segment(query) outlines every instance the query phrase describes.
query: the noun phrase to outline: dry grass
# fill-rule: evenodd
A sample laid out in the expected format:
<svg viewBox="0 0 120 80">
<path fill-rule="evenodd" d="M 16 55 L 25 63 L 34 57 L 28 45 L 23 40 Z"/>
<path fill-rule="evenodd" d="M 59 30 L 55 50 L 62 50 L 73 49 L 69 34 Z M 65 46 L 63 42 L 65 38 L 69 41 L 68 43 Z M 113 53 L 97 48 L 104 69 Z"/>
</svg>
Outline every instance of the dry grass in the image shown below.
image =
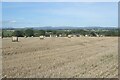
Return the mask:
<svg viewBox="0 0 120 80">
<path fill-rule="evenodd" d="M 65 77 L 70 78 L 76 77 L 83 78 L 89 77 L 93 78 L 110 77 L 108 78 L 114 77 L 118 77 L 118 57 L 117 59 L 118 53 L 118 42 L 117 37 L 84 37 L 64 38 L 45 38 L 44 40 L 40 40 L 40 39 L 36 37 L 37 38 L 20 38 L 19 42 L 12 42 L 10 38 L 3 39 L 3 75 L 7 75 L 7 77 L 33 77 L 39 78 L 44 77 L 57 78 L 61 78 Z"/>
</svg>

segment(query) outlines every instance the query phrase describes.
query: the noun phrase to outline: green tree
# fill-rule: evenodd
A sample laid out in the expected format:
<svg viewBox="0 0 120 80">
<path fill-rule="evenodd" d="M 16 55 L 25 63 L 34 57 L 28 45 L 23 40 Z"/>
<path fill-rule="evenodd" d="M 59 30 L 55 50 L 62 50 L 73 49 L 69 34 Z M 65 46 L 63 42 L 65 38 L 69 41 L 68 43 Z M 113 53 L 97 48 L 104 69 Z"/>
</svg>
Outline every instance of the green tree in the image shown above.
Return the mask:
<svg viewBox="0 0 120 80">
<path fill-rule="evenodd" d="M 45 31 L 43 30 L 39 30 L 39 37 L 41 35 L 45 35 Z"/>
<path fill-rule="evenodd" d="M 23 32 L 21 31 L 14 31 L 13 34 L 13 36 L 22 37 L 23 37 Z"/>
<path fill-rule="evenodd" d="M 12 37 L 13 33 L 13 31 L 2 30 L 2 36 L 5 37 Z"/>
<path fill-rule="evenodd" d="M 90 35 L 92 36 L 96 36 L 96 33 L 95 32 L 91 32 Z"/>
<path fill-rule="evenodd" d="M 28 29 L 26 30 L 25 31 L 25 36 L 29 37 L 34 36 L 34 32 L 33 29 Z"/>
<path fill-rule="evenodd" d="M 120 38 L 120 29 L 118 29 L 118 35 Z"/>
<path fill-rule="evenodd" d="M 57 32 L 58 31 L 54 30 L 53 29 L 52 34 L 56 35 L 54 34 L 57 34 Z"/>
</svg>

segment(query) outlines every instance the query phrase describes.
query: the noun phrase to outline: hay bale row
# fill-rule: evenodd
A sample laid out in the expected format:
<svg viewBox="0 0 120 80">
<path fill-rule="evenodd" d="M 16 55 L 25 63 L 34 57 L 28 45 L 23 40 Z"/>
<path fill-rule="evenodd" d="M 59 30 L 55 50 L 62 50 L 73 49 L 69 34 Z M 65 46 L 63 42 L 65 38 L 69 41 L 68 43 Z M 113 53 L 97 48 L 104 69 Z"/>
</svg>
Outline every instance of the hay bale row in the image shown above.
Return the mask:
<svg viewBox="0 0 120 80">
<path fill-rule="evenodd" d="M 18 42 L 18 37 L 14 36 L 12 36 L 12 42 Z M 45 36 L 42 35 L 38 37 L 41 39 L 41 40 L 46 38 L 45 37 Z M 95 37 L 105 37 L 102 35 L 98 35 Z M 71 38 L 72 36 L 73 35 L 68 35 L 68 38 Z M 88 37 L 88 35 L 85 35 L 85 37 Z M 27 38 L 26 35 L 25 38 Z M 57 35 L 56 37 L 58 37 Z M 81 36 L 80 35 L 80 37 L 81 37 Z M 1 37 L 0 36 L 0 38 L 1 38 Z"/>
</svg>

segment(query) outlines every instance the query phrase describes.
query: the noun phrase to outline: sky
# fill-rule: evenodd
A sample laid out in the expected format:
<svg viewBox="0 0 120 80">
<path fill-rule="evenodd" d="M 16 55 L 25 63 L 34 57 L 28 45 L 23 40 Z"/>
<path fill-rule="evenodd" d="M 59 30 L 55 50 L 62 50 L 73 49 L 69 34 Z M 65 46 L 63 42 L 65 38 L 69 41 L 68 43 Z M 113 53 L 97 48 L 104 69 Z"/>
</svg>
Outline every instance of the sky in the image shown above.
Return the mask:
<svg viewBox="0 0 120 80">
<path fill-rule="evenodd" d="M 3 2 L 119 2 L 119 0 L 0 0 Z"/>
<path fill-rule="evenodd" d="M 27 27 L 38 27 L 51 26 L 55 27 L 60 26 L 64 26 L 81 27 L 97 26 L 106 27 L 117 27 L 118 25 L 118 3 L 116 2 L 2 2 L 2 26 L 5 27 L 14 27 L 18 28 Z"/>
</svg>

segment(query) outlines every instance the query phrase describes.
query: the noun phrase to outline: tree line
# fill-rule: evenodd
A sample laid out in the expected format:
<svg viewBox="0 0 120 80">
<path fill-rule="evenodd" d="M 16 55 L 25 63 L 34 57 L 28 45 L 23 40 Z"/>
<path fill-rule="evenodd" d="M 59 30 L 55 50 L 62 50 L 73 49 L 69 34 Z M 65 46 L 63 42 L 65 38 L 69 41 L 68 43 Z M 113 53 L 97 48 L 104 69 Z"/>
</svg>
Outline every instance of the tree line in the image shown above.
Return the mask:
<svg viewBox="0 0 120 80">
<path fill-rule="evenodd" d="M 78 36 L 81 35 L 86 36 L 84 35 L 96 36 L 96 34 L 100 35 L 109 36 L 119 36 L 120 35 L 119 31 L 120 33 L 120 30 L 118 29 L 103 30 L 88 30 L 80 29 L 66 30 L 41 30 L 27 29 L 22 29 L 20 30 L 2 30 L 2 36 L 5 37 L 17 36 L 18 37 L 25 37 L 23 36 L 29 37 L 33 36 L 34 37 L 38 37 L 42 35 L 48 37 L 51 35 L 54 35 L 59 36 L 60 35 L 65 36 L 70 35 L 74 35 Z"/>
</svg>

